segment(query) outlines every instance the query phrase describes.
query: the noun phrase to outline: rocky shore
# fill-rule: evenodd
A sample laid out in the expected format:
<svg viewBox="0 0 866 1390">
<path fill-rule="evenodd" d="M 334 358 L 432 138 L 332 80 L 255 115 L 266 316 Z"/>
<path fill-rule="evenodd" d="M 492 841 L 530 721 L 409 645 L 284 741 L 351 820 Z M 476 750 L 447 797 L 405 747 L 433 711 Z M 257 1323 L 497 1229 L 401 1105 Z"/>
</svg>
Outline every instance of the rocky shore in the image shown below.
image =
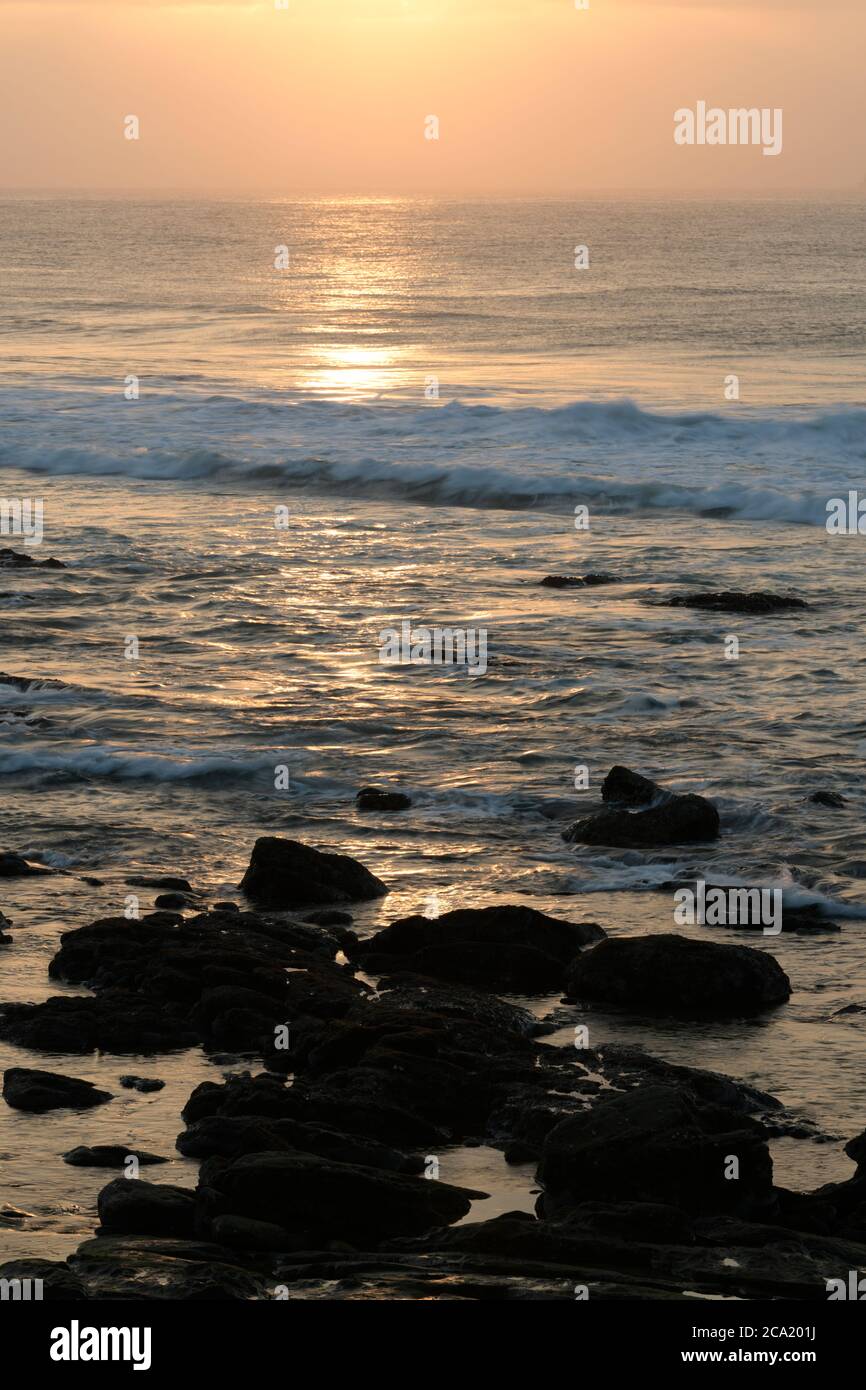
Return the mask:
<svg viewBox="0 0 866 1390">
<path fill-rule="evenodd" d="M 247 1056 L 250 1071 L 197 1086 L 178 1120 L 177 1150 L 201 1163 L 196 1189 L 148 1181 L 137 1172 L 165 1157 L 118 1145 L 81 1146 L 57 1158 L 71 1165 L 123 1169 L 99 1193 L 97 1233 L 63 1263 L 19 1258 L 0 1267 L 0 1277 L 41 1278 L 50 1299 L 682 1299 L 688 1297 L 825 1300 L 828 1281 L 866 1267 L 866 1134 L 852 1138 L 845 1150 L 858 1166 L 852 1179 L 800 1194 L 774 1184 L 768 1139 L 805 1133 L 774 1097 L 721 1074 L 676 1065 L 622 1045 L 590 1046 L 583 1025 L 595 1002 L 689 1019 L 753 1015 L 786 1005 L 792 986 L 769 951 L 677 936 L 608 937 L 601 925 L 571 922 L 517 905 L 405 917 L 361 940 L 344 905 L 388 890 L 362 863 L 275 836 L 255 844 L 243 886 L 250 909 L 231 903 L 199 911 L 192 885 L 172 874 L 151 880 L 180 894 L 184 910 L 159 909 L 139 920 L 110 917 L 64 934 L 48 969 L 51 979 L 91 989 L 30 1004 L 0 1005 L 0 1038 L 40 1053 L 154 1055 L 192 1046 Z M 454 1145 L 497 1147 L 507 1162 L 536 1165 L 537 1208 L 483 1219 L 483 1191 L 438 1180 L 439 1155 Z M 3 1077 L 5 1104 L 26 1111 L 111 1105 L 113 1095 L 70 1076 L 16 1066 Z M 676 800 L 626 769 L 615 769 L 607 786 L 618 816 L 637 821 L 655 807 L 668 817 Z M 557 1025 L 502 996 L 561 993 L 576 1028 L 572 1046 L 547 1041 Z M 157 1085 L 124 1075 L 123 1086 Z"/>
</svg>

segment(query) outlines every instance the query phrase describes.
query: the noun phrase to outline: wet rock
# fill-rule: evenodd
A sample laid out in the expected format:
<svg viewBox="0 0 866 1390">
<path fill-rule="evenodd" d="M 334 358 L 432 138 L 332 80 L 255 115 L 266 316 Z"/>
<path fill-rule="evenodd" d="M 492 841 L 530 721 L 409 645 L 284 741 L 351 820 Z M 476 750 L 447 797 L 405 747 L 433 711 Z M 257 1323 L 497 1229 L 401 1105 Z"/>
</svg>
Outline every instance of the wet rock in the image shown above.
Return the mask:
<svg viewBox="0 0 866 1390">
<path fill-rule="evenodd" d="M 811 802 L 832 808 L 842 808 L 846 803 L 846 799 L 838 793 L 826 790 L 817 790 L 810 795 L 809 799 Z"/>
<path fill-rule="evenodd" d="M 64 682 L 56 679 L 20 677 L 7 673 L 0 673 L 0 684 L 11 686 L 19 691 L 26 692 L 31 690 L 50 689 L 63 689 L 68 688 Z"/>
<path fill-rule="evenodd" d="M 148 1166 L 168 1162 L 166 1158 L 148 1152 L 117 1145 L 97 1145 L 92 1147 L 80 1146 L 68 1151 L 62 1155 L 64 1162 L 72 1166 L 81 1167 L 114 1168 L 123 1168 L 130 1157 L 134 1157 L 140 1166 Z"/>
<path fill-rule="evenodd" d="M 351 927 L 354 919 L 351 913 L 337 909 L 320 909 L 305 915 L 303 920 L 308 923 L 325 927 L 336 926 Z"/>
<path fill-rule="evenodd" d="M 176 1146 L 184 1156 L 203 1159 L 215 1156 L 234 1158 L 247 1153 L 296 1151 L 338 1161 L 400 1173 L 420 1173 L 424 1166 L 422 1159 L 374 1141 L 321 1126 L 286 1118 L 214 1115 L 199 1120 L 178 1136 Z"/>
<path fill-rule="evenodd" d="M 0 946 L 7 946 L 13 944 L 13 938 L 0 930 Z"/>
<path fill-rule="evenodd" d="M 272 1043 L 274 1026 L 302 1016 L 334 1017 L 346 1012 L 370 987 L 354 979 L 351 971 L 333 961 L 342 944 L 354 942 L 354 935 L 340 928 L 333 931 L 256 913 L 205 913 L 178 923 L 173 920 L 109 918 L 65 934 L 48 970 L 52 978 L 93 987 L 96 998 L 57 998 L 40 1005 L 0 1007 L 0 1036 L 27 1046 L 72 1051 L 152 1052 L 204 1042 L 231 1049 L 256 1050 Z"/>
<path fill-rule="evenodd" d="M 194 1090 L 182 1112 L 183 1121 L 190 1127 L 206 1117 L 215 1115 L 280 1118 L 327 1127 L 340 1132 L 375 1140 L 387 1146 L 421 1148 L 430 1153 L 430 1146 L 445 1143 L 447 1136 L 443 1130 L 390 1098 L 365 1092 L 357 1073 L 344 1073 L 335 1086 L 325 1082 L 311 1083 L 297 1080 L 288 1088 L 283 1080 L 268 1074 L 255 1077 L 231 1077 L 222 1084 L 205 1082 Z"/>
<path fill-rule="evenodd" d="M 19 1110 L 39 1113 L 58 1108 L 87 1109 L 113 1100 L 111 1093 L 97 1089 L 93 1083 L 55 1073 L 25 1068 L 9 1068 L 4 1073 L 3 1096 L 9 1106 Z"/>
<path fill-rule="evenodd" d="M 97 1205 L 101 1228 L 112 1234 L 120 1234 L 185 1237 L 192 1237 L 195 1233 L 196 1195 L 187 1189 L 167 1184 L 152 1184 L 139 1179 L 117 1178 L 100 1191 Z"/>
<path fill-rule="evenodd" d="M 404 793 L 384 789 L 372 786 L 368 786 L 361 789 L 356 796 L 356 803 L 359 810 L 398 811 L 406 809 L 412 805 L 411 798 Z"/>
<path fill-rule="evenodd" d="M 722 945 L 667 933 L 660 935 L 609 939 L 574 961 L 567 973 L 567 998 L 623 1006 L 649 1013 L 676 1014 L 725 1018 L 752 1014 L 787 1001 L 791 992 L 790 982 L 773 956 L 750 947 Z"/>
<path fill-rule="evenodd" d="M 561 836 L 565 841 L 622 848 L 647 848 L 706 841 L 718 838 L 720 827 L 718 813 L 712 803 L 697 795 L 687 794 L 673 797 L 661 804 L 639 811 L 607 810 L 574 822 Z"/>
<path fill-rule="evenodd" d="M 294 840 L 265 836 L 256 841 L 248 868 L 240 885 L 250 898 L 270 908 L 284 908 L 377 898 L 388 892 L 387 887 L 359 862 L 348 856 L 323 852 Z"/>
<path fill-rule="evenodd" d="M 561 988 L 566 967 L 580 949 L 604 938 L 603 929 L 595 923 L 569 923 L 524 906 L 497 906 L 480 909 L 461 909 L 433 919 L 419 915 L 401 919 L 369 938 L 347 948 L 349 958 L 359 960 L 367 971 L 377 974 L 404 971 L 488 989 L 531 993 Z"/>
<path fill-rule="evenodd" d="M 762 1126 L 756 1121 L 716 1106 L 700 1104 L 683 1091 L 665 1086 L 649 1086 L 602 1100 L 588 1113 L 567 1118 L 546 1137 L 537 1177 L 544 1190 L 538 1206 L 544 1216 L 556 1215 L 589 1200 L 659 1202 L 699 1213 L 733 1211 L 756 1214 L 773 1209 L 772 1166 Z M 737 1181 L 726 1178 L 732 1155 L 738 1162 Z"/>
<path fill-rule="evenodd" d="M 794 596 L 765 592 L 717 591 L 676 595 L 666 599 L 653 601 L 669 607 L 684 607 L 708 610 L 758 615 L 794 609 L 805 609 L 810 606 L 803 600 Z"/>
<path fill-rule="evenodd" d="M 607 584 L 617 582 L 618 577 L 612 574 L 603 572 L 590 572 L 583 576 L 561 575 L 549 575 L 540 581 L 540 586 L 560 589 L 567 588 L 579 588 Z"/>
<path fill-rule="evenodd" d="M 127 991 L 109 990 L 95 997 L 62 995 L 51 997 L 39 1004 L 7 1004 L 0 1006 L 0 1039 L 38 1051 L 87 1054 L 97 1050 L 119 1054 L 148 1053 L 195 1045 L 200 1039 L 194 1028 L 185 1021 L 183 1010 Z"/>
<path fill-rule="evenodd" d="M 36 1300 L 36 1289 L 40 1289 L 38 1301 L 78 1301 L 88 1297 L 81 1282 L 64 1262 L 54 1262 L 36 1258 L 22 1258 L 8 1261 L 0 1265 L 0 1281 L 20 1281 L 22 1297 L 25 1289 L 29 1290 L 31 1302 Z"/>
<path fill-rule="evenodd" d="M 665 799 L 669 794 L 656 782 L 621 765 L 614 765 L 605 778 L 601 789 L 603 801 L 626 805 L 648 805 L 657 799 Z"/>
<path fill-rule="evenodd" d="M 120 1085 L 127 1089 L 133 1089 L 143 1093 L 155 1092 L 164 1088 L 165 1082 L 156 1078 L 145 1078 L 129 1074 L 119 1077 Z"/>
<path fill-rule="evenodd" d="M 183 893 L 174 892 L 160 894 L 155 900 L 155 905 L 157 909 L 181 912 L 197 907 L 192 898 Z"/>
<path fill-rule="evenodd" d="M 0 877 L 20 877 L 41 874 L 49 874 L 54 871 L 45 865 L 29 861 L 17 853 L 11 852 L 1 852 L 0 857 Z"/>
<path fill-rule="evenodd" d="M 720 828 L 718 812 L 712 802 L 695 794 L 675 794 L 630 769 L 617 765 L 608 774 L 602 786 L 602 798 L 609 806 L 599 813 L 578 820 L 562 833 L 565 841 L 621 847 L 648 847 L 702 841 L 717 838 Z M 635 806 L 645 807 L 637 811 L 624 809 Z"/>
<path fill-rule="evenodd" d="M 221 1245 L 235 1249 L 268 1252 L 304 1249 L 310 1242 L 305 1232 L 299 1240 L 290 1235 L 281 1227 L 272 1223 L 235 1215 L 224 1215 L 214 1219 L 212 1223 L 213 1239 Z"/>
<path fill-rule="evenodd" d="M 23 552 L 17 552 L 9 548 L 1 548 L 0 553 L 0 568 L 13 569 L 49 568 L 54 569 L 67 568 L 65 564 L 53 557 L 38 561 L 31 554 Z"/>
<path fill-rule="evenodd" d="M 138 875 L 126 878 L 127 885 L 193 894 L 194 890 L 188 880 L 182 877 L 167 875 Z"/>
<path fill-rule="evenodd" d="M 389 1173 L 301 1154 L 255 1153 L 232 1160 L 208 1160 L 202 1168 L 201 1186 L 215 1193 L 211 1206 L 212 1218 L 228 1214 L 276 1224 L 291 1232 L 312 1230 L 317 1240 L 337 1239 L 356 1244 L 369 1241 L 374 1246 L 390 1235 L 419 1234 L 435 1226 L 452 1224 L 468 1213 L 473 1198 L 485 1195 L 434 1181 Z"/>
<path fill-rule="evenodd" d="M 228 901 L 214 903 L 214 911 L 230 912 L 235 913 L 241 911 L 236 903 Z"/>
<path fill-rule="evenodd" d="M 193 1240 L 121 1235 L 101 1235 L 82 1244 L 68 1261 L 90 1298 L 96 1299 L 201 1301 L 246 1300 L 272 1296 L 273 1281 L 265 1268 L 257 1268 L 254 1260 L 225 1246 Z"/>
</svg>

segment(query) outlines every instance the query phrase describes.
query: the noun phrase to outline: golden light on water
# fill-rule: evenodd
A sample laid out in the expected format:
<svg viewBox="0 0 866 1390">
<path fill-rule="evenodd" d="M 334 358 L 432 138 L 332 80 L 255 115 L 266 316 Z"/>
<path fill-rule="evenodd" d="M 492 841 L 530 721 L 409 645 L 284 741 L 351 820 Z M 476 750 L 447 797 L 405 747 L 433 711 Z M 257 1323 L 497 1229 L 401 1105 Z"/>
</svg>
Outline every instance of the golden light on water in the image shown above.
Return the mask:
<svg viewBox="0 0 866 1390">
<path fill-rule="evenodd" d="M 367 347 L 354 345 L 313 348 L 309 352 L 310 365 L 308 370 L 299 374 L 296 380 L 300 389 L 331 398 L 354 400 L 366 399 L 394 389 L 403 382 L 410 358 L 408 353 L 389 347 Z"/>
</svg>

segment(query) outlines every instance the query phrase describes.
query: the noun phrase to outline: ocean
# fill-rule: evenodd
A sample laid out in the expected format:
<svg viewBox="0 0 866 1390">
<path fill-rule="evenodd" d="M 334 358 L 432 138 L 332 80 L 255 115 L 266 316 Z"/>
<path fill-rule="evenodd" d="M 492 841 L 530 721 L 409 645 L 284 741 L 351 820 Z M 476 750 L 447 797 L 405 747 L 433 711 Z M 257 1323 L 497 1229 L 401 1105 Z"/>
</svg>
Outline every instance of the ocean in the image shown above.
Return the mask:
<svg viewBox="0 0 866 1390">
<path fill-rule="evenodd" d="M 815 906 L 841 931 L 770 938 L 709 926 L 683 930 L 772 951 L 792 979 L 792 1002 L 757 1019 L 700 1025 L 565 1009 L 560 1042 L 586 1020 L 594 1042 L 621 1041 L 766 1088 L 819 1129 L 820 1140 L 774 1140 L 777 1181 L 802 1190 L 852 1173 L 841 1147 L 866 1121 L 864 1015 L 837 1011 L 866 1001 L 864 790 L 863 536 L 827 532 L 827 503 L 865 485 L 866 241 L 861 202 L 445 201 L 421 199 L 131 200 L 40 197 L 0 200 L 0 461 L 3 497 L 43 503 L 43 542 L 1 541 L 68 568 L 3 572 L 0 695 L 1 848 L 42 859 L 53 876 L 6 880 L 0 907 L 13 922 L 14 946 L 0 953 L 0 1003 L 63 992 L 45 973 L 61 932 L 124 909 L 132 874 L 181 873 L 212 900 L 233 899 L 257 835 L 285 835 L 356 856 L 391 886 L 390 896 L 352 909 L 363 935 L 408 912 L 515 901 L 624 934 L 674 930 L 671 880 L 700 878 L 782 889 L 787 906 Z M 3 1250 L 61 1259 L 91 1230 L 102 1173 L 57 1161 L 75 1143 L 131 1142 L 170 1155 L 191 1086 L 244 1062 L 212 1063 L 198 1051 L 153 1058 L 45 1056 L 0 1043 L 0 1065 L 51 1066 L 107 1084 L 129 1071 L 166 1079 L 158 1095 L 129 1092 L 107 1111 L 39 1117 L 0 1107 L 2 1197 L 31 1214 L 0 1233 Z M 564 843 L 561 829 L 597 803 L 604 774 L 616 763 L 716 801 L 723 825 L 717 843 L 680 850 L 607 850 Z M 486 631 L 487 670 L 382 664 L 381 632 L 403 622 Z M 494 1192 L 482 1213 L 532 1206 L 533 1165 L 506 1167 L 496 1150 L 466 1149 L 443 1156 L 442 1177 Z M 693 588 L 796 592 L 810 607 L 767 618 L 663 607 L 660 599 Z M 390 816 L 356 810 L 356 790 L 380 783 L 409 793 L 412 809 Z M 568 591 L 539 587 L 545 575 L 609 572 L 615 584 Z M 195 1184 L 196 1164 L 176 1156 L 153 1180 Z M 816 789 L 841 795 L 839 808 L 812 803 Z M 559 1006 L 559 998 L 530 1001 L 539 1015 Z"/>
</svg>

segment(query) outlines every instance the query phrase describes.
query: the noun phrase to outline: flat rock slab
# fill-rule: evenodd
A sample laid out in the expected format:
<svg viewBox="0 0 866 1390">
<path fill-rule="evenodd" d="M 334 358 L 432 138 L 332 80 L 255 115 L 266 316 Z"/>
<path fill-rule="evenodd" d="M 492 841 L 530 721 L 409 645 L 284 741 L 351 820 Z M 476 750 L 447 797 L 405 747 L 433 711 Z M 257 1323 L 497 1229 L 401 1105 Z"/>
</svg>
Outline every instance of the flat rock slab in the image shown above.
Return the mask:
<svg viewBox="0 0 866 1390">
<path fill-rule="evenodd" d="M 113 1099 L 112 1094 L 97 1088 L 93 1083 L 83 1080 L 49 1072 L 22 1068 L 10 1068 L 4 1073 L 3 1096 L 9 1106 L 19 1110 L 38 1113 L 61 1108 L 87 1109 L 103 1104 Z"/>
</svg>

